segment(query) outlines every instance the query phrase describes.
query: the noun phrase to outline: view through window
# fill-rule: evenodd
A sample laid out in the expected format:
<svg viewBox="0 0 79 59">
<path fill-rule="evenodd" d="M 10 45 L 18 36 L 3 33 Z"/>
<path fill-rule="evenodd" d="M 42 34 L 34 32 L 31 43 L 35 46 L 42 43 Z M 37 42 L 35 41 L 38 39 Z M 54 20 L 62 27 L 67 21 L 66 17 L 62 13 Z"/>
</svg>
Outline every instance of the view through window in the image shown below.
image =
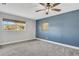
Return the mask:
<svg viewBox="0 0 79 59">
<path fill-rule="evenodd" d="M 3 30 L 6 30 L 11 31 L 9 30 L 14 31 L 24 31 L 25 27 L 25 22 L 23 21 L 19 21 L 15 20 L 7 19 L 4 18 L 2 22 L 3 28 Z"/>
</svg>

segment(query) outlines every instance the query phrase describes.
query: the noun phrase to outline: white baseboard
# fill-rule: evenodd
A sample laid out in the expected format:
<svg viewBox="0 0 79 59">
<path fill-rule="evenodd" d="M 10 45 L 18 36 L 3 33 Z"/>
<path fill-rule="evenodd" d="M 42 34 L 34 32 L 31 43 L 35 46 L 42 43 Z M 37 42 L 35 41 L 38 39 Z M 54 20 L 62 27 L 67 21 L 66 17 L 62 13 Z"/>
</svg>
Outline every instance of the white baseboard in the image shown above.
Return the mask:
<svg viewBox="0 0 79 59">
<path fill-rule="evenodd" d="M 33 40 L 33 39 L 28 39 L 28 40 L 25 39 L 25 40 L 18 40 L 19 41 L 5 42 L 1 44 L 0 45 L 14 44 L 13 43 L 17 43 L 17 42 L 29 41 L 29 40 Z M 34 38 L 35 39 L 35 38 Z"/>
<path fill-rule="evenodd" d="M 47 42 L 53 44 L 61 45 L 62 46 L 70 48 L 79 50 L 79 47 L 77 47 L 65 44 L 52 41 L 46 40 L 47 39 L 36 38 L 39 40 Z"/>
</svg>

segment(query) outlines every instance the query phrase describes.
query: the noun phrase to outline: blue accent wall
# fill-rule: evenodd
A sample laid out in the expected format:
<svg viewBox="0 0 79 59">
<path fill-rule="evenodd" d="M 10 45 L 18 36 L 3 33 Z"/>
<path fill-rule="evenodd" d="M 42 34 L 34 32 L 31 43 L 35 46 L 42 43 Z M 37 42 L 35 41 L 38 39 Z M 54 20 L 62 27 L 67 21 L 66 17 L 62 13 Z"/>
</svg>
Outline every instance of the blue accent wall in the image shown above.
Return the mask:
<svg viewBox="0 0 79 59">
<path fill-rule="evenodd" d="M 36 21 L 36 37 L 38 38 L 42 38 L 48 40 L 57 42 L 70 45 L 74 46 L 79 47 L 79 10 L 75 10 L 77 11 L 73 11 L 58 15 L 46 18 L 41 19 Z M 40 29 L 40 25 L 44 22 L 47 22 L 49 25 L 48 24 L 49 28 L 48 26 L 48 31 L 43 31 Z"/>
</svg>

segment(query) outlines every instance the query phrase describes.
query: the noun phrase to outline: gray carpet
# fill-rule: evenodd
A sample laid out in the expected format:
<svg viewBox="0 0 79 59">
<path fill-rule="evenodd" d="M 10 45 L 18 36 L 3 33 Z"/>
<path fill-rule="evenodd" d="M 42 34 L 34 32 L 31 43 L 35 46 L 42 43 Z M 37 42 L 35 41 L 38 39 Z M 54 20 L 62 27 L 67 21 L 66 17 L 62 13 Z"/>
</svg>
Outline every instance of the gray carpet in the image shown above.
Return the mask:
<svg viewBox="0 0 79 59">
<path fill-rule="evenodd" d="M 22 42 L 16 44 L 6 45 L 5 45 L 1 48 L 0 49 L 0 56 L 68 56 L 79 55 L 79 50 L 77 50 L 65 47 L 53 44 L 52 44 L 45 42 L 37 40 L 33 40 L 35 41 L 30 41 L 24 42 L 20 43 Z"/>
</svg>

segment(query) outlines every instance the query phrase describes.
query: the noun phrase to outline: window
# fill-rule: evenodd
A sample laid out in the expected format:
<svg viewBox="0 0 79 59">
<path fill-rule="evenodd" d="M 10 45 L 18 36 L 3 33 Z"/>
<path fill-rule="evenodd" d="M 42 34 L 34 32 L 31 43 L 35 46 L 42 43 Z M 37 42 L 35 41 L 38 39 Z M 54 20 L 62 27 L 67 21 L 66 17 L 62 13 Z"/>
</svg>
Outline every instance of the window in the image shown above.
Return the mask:
<svg viewBox="0 0 79 59">
<path fill-rule="evenodd" d="M 15 20 L 7 19 L 4 18 L 2 23 L 3 25 L 3 30 L 7 30 L 16 31 L 24 31 L 25 27 L 25 22 L 23 21 L 19 21 Z"/>
</svg>

